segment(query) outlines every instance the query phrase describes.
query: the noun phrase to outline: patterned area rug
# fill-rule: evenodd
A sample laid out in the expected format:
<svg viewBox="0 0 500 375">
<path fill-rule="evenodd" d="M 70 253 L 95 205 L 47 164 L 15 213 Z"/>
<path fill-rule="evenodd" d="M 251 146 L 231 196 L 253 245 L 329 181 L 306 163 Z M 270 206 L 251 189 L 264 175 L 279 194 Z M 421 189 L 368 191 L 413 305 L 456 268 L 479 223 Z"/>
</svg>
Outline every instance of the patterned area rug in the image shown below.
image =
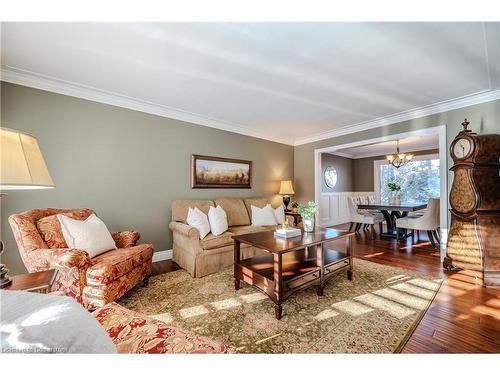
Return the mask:
<svg viewBox="0 0 500 375">
<path fill-rule="evenodd" d="M 280 322 L 274 318 L 274 305 L 267 296 L 244 283 L 239 291 L 235 291 L 231 267 L 220 273 L 196 279 L 182 270 L 152 277 L 147 288 L 137 287 L 125 295 L 118 303 L 128 308 L 151 316 L 170 324 L 175 325 L 232 345 L 241 353 L 389 353 L 401 350 L 435 296 L 442 280 L 433 279 L 407 270 L 354 259 L 354 281 L 348 281 L 344 272 L 330 279 L 325 288 L 324 297 L 317 297 L 315 287 L 301 291 L 290 297 L 284 305 L 283 316 Z"/>
</svg>

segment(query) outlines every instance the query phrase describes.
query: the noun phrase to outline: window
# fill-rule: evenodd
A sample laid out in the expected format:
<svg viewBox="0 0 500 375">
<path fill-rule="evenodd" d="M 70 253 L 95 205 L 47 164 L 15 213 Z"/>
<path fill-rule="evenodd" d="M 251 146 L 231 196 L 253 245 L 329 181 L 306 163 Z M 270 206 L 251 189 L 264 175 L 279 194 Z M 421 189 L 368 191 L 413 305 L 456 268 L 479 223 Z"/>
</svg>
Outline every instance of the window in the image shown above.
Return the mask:
<svg viewBox="0 0 500 375">
<path fill-rule="evenodd" d="M 379 160 L 375 162 L 375 185 L 378 189 L 377 193 L 382 202 L 389 200 L 391 193 L 387 186 L 388 183 L 395 182 L 401 186 L 401 201 L 411 203 L 417 203 L 426 202 L 431 197 L 439 198 L 440 194 L 440 165 L 438 155 L 416 156 L 413 161 L 403 166 L 398 169 L 389 164 L 384 160 Z"/>
</svg>

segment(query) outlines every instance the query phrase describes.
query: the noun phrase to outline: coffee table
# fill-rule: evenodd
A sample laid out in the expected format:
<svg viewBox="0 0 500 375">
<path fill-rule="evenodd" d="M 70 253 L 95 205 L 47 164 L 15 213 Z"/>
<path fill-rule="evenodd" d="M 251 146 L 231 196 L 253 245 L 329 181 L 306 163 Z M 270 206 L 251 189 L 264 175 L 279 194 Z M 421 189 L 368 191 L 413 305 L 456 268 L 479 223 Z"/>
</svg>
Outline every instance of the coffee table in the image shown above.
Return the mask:
<svg viewBox="0 0 500 375">
<path fill-rule="evenodd" d="M 352 281 L 352 237 L 355 233 L 327 228 L 328 229 L 318 229 L 313 233 L 303 232 L 301 236 L 285 239 L 275 237 L 273 231 L 258 232 L 232 236 L 234 243 L 234 267 L 235 289 L 240 289 L 240 281 L 244 281 L 268 295 L 275 305 L 275 316 L 278 320 L 282 318 L 283 305 L 287 298 L 297 291 L 313 286 L 317 286 L 317 295 L 322 296 L 326 280 L 342 271 L 347 271 L 347 278 Z M 241 247 L 242 243 L 264 250 L 264 254 L 241 260 Z M 333 243 L 342 239 L 347 241 L 346 250 L 342 251 L 333 247 Z"/>
</svg>

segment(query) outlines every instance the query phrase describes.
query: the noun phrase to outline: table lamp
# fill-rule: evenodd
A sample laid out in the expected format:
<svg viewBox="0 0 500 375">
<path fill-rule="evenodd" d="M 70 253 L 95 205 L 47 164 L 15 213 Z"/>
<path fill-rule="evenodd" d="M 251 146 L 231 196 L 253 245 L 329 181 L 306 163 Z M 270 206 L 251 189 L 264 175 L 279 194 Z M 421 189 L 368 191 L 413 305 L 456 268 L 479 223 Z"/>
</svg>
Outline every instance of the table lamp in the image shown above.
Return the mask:
<svg viewBox="0 0 500 375">
<path fill-rule="evenodd" d="M 288 210 L 288 205 L 290 201 L 290 195 L 296 194 L 295 193 L 293 189 L 292 182 L 291 180 L 282 180 L 281 183 L 279 193 L 281 195 L 283 195 L 283 202 L 285 206 L 285 210 Z"/>
<path fill-rule="evenodd" d="M 37 141 L 35 137 L 29 134 L 8 128 L 0 127 L 0 152 L 1 156 L 0 183 L 0 193 L 3 196 L 7 194 L 3 191 L 14 190 L 41 189 L 55 188 Z M 0 288 L 1 288 L 11 283 L 12 279 L 7 275 L 8 271 L 4 264 L 0 264 Z M 0 256 L 3 251 L 3 244 L 0 240 Z"/>
</svg>

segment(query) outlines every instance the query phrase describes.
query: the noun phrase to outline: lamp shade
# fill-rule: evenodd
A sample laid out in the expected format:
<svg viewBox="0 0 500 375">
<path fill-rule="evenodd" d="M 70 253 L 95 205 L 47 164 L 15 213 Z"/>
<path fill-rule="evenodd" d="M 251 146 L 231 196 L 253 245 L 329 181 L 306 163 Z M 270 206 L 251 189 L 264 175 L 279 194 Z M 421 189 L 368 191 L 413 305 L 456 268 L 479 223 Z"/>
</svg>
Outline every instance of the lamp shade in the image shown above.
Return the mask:
<svg viewBox="0 0 500 375">
<path fill-rule="evenodd" d="M 0 190 L 14 190 L 54 188 L 55 186 L 50 175 L 37 141 L 37 139 L 33 136 L 19 131 L 1 127 L 0 132 L 1 165 L 0 174 Z"/>
<path fill-rule="evenodd" d="M 285 181 L 281 181 L 281 184 L 279 194 L 284 195 L 295 194 L 294 189 L 293 191 L 292 181 L 290 180 L 283 180 Z"/>
</svg>

